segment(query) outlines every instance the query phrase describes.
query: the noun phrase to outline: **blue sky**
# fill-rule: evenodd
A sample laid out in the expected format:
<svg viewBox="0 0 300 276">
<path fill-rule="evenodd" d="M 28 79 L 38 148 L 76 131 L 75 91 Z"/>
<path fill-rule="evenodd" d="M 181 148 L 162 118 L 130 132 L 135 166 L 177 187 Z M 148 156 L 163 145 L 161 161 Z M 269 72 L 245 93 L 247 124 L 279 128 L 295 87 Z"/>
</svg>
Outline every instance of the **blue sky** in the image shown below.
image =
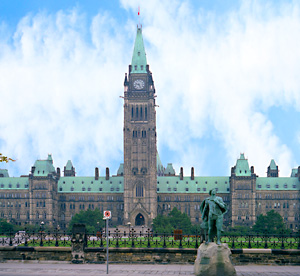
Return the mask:
<svg viewBox="0 0 300 276">
<path fill-rule="evenodd" d="M 110 1 L 106 0 L 80 1 L 20 1 L 0 1 L 0 92 L 2 116 L 0 123 L 0 152 L 17 159 L 15 163 L 1 164 L 1 168 L 8 168 L 11 176 L 27 174 L 36 159 L 45 159 L 50 152 L 53 156 L 55 166 L 63 168 L 68 159 L 72 160 L 78 175 L 93 175 L 95 166 L 99 167 L 102 176 L 108 166 L 114 175 L 123 159 L 122 125 L 123 121 L 122 100 L 118 97 L 123 94 L 123 79 L 130 63 L 138 19 L 136 7 L 141 6 L 141 20 L 148 63 L 153 73 L 157 94 L 157 104 L 158 151 L 163 164 L 173 163 L 177 174 L 181 165 L 186 175 L 190 175 L 190 167 L 194 166 L 196 175 L 228 175 L 240 153 L 244 153 L 258 175 L 264 176 L 271 159 L 275 159 L 279 167 L 281 176 L 289 176 L 292 168 L 300 166 L 300 80 L 300 6 L 297 1 L 178 1 L 164 0 L 142 1 L 132 0 Z"/>
</svg>

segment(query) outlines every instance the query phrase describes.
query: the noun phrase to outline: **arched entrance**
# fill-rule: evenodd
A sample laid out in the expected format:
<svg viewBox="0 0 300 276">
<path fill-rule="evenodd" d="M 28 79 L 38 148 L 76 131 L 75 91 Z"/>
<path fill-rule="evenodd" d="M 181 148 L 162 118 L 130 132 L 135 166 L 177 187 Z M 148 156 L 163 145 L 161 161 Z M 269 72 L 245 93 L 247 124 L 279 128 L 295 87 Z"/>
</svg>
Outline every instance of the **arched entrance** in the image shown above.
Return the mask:
<svg viewBox="0 0 300 276">
<path fill-rule="evenodd" d="M 144 225 L 145 224 L 145 220 L 143 215 L 140 213 L 136 216 L 135 221 L 135 225 L 137 226 Z"/>
</svg>

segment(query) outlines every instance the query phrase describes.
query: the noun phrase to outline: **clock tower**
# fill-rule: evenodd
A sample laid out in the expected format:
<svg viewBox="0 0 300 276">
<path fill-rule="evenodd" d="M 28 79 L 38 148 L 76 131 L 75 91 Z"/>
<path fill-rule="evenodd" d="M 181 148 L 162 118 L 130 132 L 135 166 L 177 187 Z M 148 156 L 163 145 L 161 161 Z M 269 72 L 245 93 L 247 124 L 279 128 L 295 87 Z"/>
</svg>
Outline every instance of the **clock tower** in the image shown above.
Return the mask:
<svg viewBox="0 0 300 276">
<path fill-rule="evenodd" d="M 132 59 L 128 74 L 125 74 L 124 87 L 124 163 L 124 220 L 125 224 L 129 222 L 133 225 L 141 225 L 150 226 L 152 221 L 157 216 L 157 187 L 156 156 L 157 152 L 156 131 L 155 91 L 153 79 L 147 63 L 142 34 L 142 28 L 138 26 Z"/>
</svg>

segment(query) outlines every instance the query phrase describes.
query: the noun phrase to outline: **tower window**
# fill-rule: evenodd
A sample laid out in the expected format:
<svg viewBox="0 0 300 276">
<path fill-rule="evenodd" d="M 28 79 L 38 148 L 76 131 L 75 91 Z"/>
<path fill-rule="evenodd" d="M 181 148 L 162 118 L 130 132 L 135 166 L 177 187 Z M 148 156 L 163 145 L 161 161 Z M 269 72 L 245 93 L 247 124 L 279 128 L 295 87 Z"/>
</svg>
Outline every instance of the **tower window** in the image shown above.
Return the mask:
<svg viewBox="0 0 300 276">
<path fill-rule="evenodd" d="M 133 121 L 134 113 L 134 108 L 132 106 L 131 113 L 131 118 Z"/>
<path fill-rule="evenodd" d="M 147 107 L 145 107 L 145 121 L 147 121 Z"/>
<path fill-rule="evenodd" d="M 143 185 L 141 184 L 137 184 L 136 189 L 136 197 L 143 197 Z"/>
<path fill-rule="evenodd" d="M 136 120 L 138 120 L 138 114 L 139 116 L 138 108 L 137 106 L 136 109 Z"/>
<path fill-rule="evenodd" d="M 140 120 L 143 120 L 143 111 L 141 106 L 140 109 Z"/>
</svg>

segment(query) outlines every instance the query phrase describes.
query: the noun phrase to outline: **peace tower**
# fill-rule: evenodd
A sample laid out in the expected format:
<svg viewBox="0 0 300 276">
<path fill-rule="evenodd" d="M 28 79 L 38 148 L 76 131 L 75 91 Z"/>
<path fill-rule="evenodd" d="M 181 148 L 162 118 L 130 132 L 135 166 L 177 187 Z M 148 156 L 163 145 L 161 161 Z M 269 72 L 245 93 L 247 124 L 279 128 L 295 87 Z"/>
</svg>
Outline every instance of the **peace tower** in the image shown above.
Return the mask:
<svg viewBox="0 0 300 276">
<path fill-rule="evenodd" d="M 125 74 L 124 87 L 124 179 L 124 223 L 131 222 L 132 225 L 150 225 L 152 221 L 157 215 L 157 174 L 156 159 L 157 151 L 156 128 L 155 93 L 155 89 L 152 74 L 147 63 L 142 34 L 142 28 L 138 26 L 132 59 L 128 74 Z"/>
</svg>

